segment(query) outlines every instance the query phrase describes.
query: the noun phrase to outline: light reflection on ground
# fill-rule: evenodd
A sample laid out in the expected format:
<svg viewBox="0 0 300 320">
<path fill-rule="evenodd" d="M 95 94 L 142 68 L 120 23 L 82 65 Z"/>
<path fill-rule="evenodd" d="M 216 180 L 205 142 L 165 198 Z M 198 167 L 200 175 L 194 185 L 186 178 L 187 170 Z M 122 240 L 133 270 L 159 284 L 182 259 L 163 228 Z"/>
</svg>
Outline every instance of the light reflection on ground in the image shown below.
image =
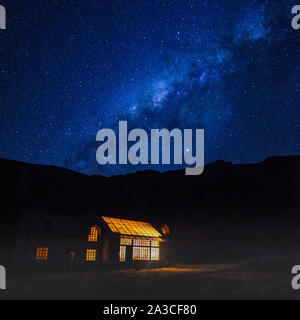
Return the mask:
<svg viewBox="0 0 300 320">
<path fill-rule="evenodd" d="M 153 268 L 136 270 L 137 269 L 130 269 L 118 271 L 116 272 L 131 273 L 137 273 L 135 274 L 144 273 L 158 273 L 162 272 L 169 273 L 182 273 L 180 272 L 186 273 L 197 272 L 195 273 L 206 272 L 212 272 L 231 269 L 231 270 L 234 269 L 238 268 L 239 264 L 222 264 L 216 265 L 178 265 L 170 267 Z"/>
<path fill-rule="evenodd" d="M 294 258 L 289 260 L 278 257 L 271 257 L 267 258 L 248 260 L 230 264 L 219 263 L 213 264 L 175 264 L 159 268 L 111 270 L 94 270 L 64 274 L 36 275 L 25 275 L 8 279 L 8 290 L 4 293 L 0 291 L 0 298 L 15 299 L 90 299 L 94 300 L 111 299 L 181 299 L 245 299 L 288 298 L 299 299 L 299 293 L 292 289 L 290 283 L 291 278 L 289 266 L 293 265 Z"/>
</svg>

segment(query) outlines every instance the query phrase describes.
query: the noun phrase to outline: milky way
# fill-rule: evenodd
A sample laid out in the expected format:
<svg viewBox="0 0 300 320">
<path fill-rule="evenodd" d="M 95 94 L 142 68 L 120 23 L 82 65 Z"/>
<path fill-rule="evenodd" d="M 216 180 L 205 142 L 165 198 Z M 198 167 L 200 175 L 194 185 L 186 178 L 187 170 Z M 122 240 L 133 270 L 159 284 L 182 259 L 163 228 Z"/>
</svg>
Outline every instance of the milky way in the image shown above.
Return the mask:
<svg viewBox="0 0 300 320">
<path fill-rule="evenodd" d="M 63 166 L 83 173 L 112 175 L 127 173 L 142 169 L 171 170 L 177 166 L 98 166 L 95 155 L 98 144 L 95 140 L 97 131 L 103 128 L 117 129 L 119 120 L 127 120 L 130 127 L 148 129 L 155 128 L 205 128 L 205 162 L 223 159 L 237 163 L 256 162 L 273 155 L 300 154 L 299 131 L 300 108 L 299 104 L 300 46 L 300 32 L 291 28 L 291 9 L 296 1 L 203 1 L 141 1 L 52 0 L 48 1 L 1 1 L 7 10 L 7 30 L 1 30 L 0 43 L 1 67 L 0 72 L 1 104 L 0 157 L 35 163 Z"/>
</svg>

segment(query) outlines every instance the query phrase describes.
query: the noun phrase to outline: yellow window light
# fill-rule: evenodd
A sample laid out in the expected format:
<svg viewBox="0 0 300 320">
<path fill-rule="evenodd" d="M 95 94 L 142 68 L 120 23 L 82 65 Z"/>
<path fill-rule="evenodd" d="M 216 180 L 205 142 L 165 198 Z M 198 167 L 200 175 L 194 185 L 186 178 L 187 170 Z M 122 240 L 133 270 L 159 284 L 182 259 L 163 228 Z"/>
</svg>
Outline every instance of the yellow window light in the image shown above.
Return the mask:
<svg viewBox="0 0 300 320">
<path fill-rule="evenodd" d="M 159 260 L 159 248 L 157 247 L 152 247 L 151 250 L 151 260 Z"/>
<path fill-rule="evenodd" d="M 159 240 L 151 240 L 151 246 L 154 247 L 159 247 Z"/>
<path fill-rule="evenodd" d="M 47 260 L 48 258 L 48 248 L 38 247 L 36 253 L 36 260 Z"/>
<path fill-rule="evenodd" d="M 119 257 L 120 262 L 124 262 L 126 259 L 126 246 L 122 246 L 121 244 L 120 248 Z"/>
<path fill-rule="evenodd" d="M 94 249 L 87 249 L 86 252 L 86 261 L 96 261 L 96 250 Z"/>
<path fill-rule="evenodd" d="M 120 239 L 120 245 L 132 245 L 132 238 L 122 237 Z"/>
<path fill-rule="evenodd" d="M 91 227 L 90 233 L 88 237 L 88 241 L 91 242 L 97 242 L 98 240 L 98 231 L 96 227 Z"/>
<path fill-rule="evenodd" d="M 150 248 L 148 247 L 133 247 L 133 260 L 150 260 Z"/>
<path fill-rule="evenodd" d="M 163 226 L 162 224 L 161 231 L 164 236 L 169 236 L 170 234 L 170 230 L 169 225 L 168 227 L 165 223 Z"/>
<path fill-rule="evenodd" d="M 136 246 L 150 246 L 150 240 L 144 239 L 134 239 L 133 241 L 133 245 Z"/>
</svg>

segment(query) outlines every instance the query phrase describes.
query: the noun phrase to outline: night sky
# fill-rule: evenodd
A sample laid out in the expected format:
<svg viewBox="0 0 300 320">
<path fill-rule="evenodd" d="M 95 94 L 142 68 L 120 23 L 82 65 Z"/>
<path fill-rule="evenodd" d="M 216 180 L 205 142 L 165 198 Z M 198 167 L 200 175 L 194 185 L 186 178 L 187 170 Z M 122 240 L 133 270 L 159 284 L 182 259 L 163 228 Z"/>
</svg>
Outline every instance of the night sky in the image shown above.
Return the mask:
<svg viewBox="0 0 300 320">
<path fill-rule="evenodd" d="M 111 0 L 35 0 L 30 1 L 10 0 L 0 0 L 7 10 L 7 30 L 0 30 L 0 115 L 1 119 L 0 136 L 0 157 L 33 163 L 57 165 L 88 174 L 101 174 L 110 175 L 127 173 L 146 168 L 137 166 L 100 166 L 96 161 L 96 150 L 99 145 L 95 140 L 97 131 L 103 128 L 117 128 L 119 120 L 127 120 L 130 128 L 142 128 L 148 130 L 152 128 L 205 128 L 205 163 L 221 159 L 237 163 L 259 162 L 268 156 L 300 154 L 300 76 L 300 32 L 291 28 L 291 8 L 300 1 L 289 0 L 267 1 L 233 0 L 219 1 Z M 175 166 L 147 166 L 156 170 L 172 170 Z"/>
</svg>

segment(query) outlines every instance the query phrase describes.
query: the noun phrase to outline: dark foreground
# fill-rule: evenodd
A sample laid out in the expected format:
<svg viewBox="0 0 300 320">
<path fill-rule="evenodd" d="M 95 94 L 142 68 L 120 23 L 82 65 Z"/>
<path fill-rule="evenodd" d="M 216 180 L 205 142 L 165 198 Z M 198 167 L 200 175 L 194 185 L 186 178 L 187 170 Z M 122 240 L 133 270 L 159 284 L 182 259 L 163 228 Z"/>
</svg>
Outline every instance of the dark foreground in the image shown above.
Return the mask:
<svg viewBox="0 0 300 320">
<path fill-rule="evenodd" d="M 103 270 L 92 271 L 83 273 L 21 276 L 8 279 L 7 290 L 0 292 L 1 299 L 93 299 L 97 300 L 116 299 L 244 299 L 300 299 L 300 291 L 293 290 L 291 286 L 291 268 L 295 264 L 297 257 L 289 255 L 262 257 L 250 260 L 224 264 L 170 265 L 163 268 L 136 270 L 132 269 L 115 271 Z"/>
<path fill-rule="evenodd" d="M 159 173 L 150 171 L 110 178 L 98 176 L 86 176 L 60 168 L 31 165 L 0 159 L 2 201 L 0 205 L 0 264 L 7 267 L 7 291 L 0 291 L 0 298 L 11 299 L 203 299 L 299 299 L 300 293 L 291 287 L 293 265 L 300 265 L 300 216 L 299 186 L 300 170 L 300 157 L 274 157 L 257 164 L 234 165 L 223 161 L 207 165 L 202 176 L 186 177 L 182 171 Z M 14 244 L 27 229 L 20 218 L 25 210 L 67 216 L 71 230 L 73 219 L 82 219 L 92 214 L 152 222 L 158 226 L 166 223 L 171 231 L 166 254 L 162 257 L 170 261 L 165 268 L 137 270 L 99 270 L 80 272 L 74 270 L 74 274 L 26 275 L 12 276 L 11 272 L 21 273 L 25 266 L 12 264 L 15 250 Z M 68 234 L 75 230 L 61 231 Z M 29 231 L 33 227 L 28 221 Z"/>
</svg>

